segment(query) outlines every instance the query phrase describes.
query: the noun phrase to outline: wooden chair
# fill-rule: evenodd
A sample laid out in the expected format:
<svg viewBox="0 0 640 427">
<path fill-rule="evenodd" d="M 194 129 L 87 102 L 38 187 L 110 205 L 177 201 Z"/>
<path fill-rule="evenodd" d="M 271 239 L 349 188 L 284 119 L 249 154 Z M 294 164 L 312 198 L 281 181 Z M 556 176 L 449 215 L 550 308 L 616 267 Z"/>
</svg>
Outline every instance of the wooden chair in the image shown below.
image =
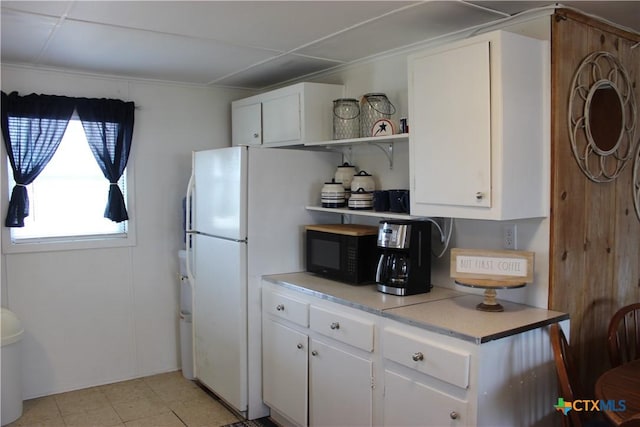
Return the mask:
<svg viewBox="0 0 640 427">
<path fill-rule="evenodd" d="M 576 366 L 573 360 L 570 347 L 560 326 L 557 323 L 550 326 L 550 336 L 554 357 L 560 395 L 565 401 L 575 401 L 583 396 L 577 373 Z M 562 416 L 563 427 L 582 427 L 582 421 L 580 415 L 577 411 L 571 410 L 566 416 Z"/>
<path fill-rule="evenodd" d="M 627 419 L 621 423 L 618 427 L 640 427 L 640 414 L 637 414 Z"/>
<path fill-rule="evenodd" d="M 609 324 L 608 333 L 608 347 L 610 360 L 613 367 L 618 366 L 624 363 L 640 358 L 640 303 L 634 303 L 621 308 L 613 315 Z"/>
</svg>

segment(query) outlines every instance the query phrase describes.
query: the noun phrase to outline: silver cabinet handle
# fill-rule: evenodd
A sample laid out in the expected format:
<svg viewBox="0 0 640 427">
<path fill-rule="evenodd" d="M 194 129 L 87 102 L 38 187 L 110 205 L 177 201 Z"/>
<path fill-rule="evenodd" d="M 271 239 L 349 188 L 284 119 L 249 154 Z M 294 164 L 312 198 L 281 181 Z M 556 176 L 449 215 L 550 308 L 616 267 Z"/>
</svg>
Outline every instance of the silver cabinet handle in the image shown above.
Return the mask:
<svg viewBox="0 0 640 427">
<path fill-rule="evenodd" d="M 340 326 L 338 322 L 333 322 L 330 326 L 330 327 L 332 330 L 336 330 L 340 328 Z"/>
<path fill-rule="evenodd" d="M 303 344 L 299 343 L 298 342 L 297 347 L 298 349 L 302 349 L 303 348 Z"/>
<path fill-rule="evenodd" d="M 253 136 L 253 138 L 258 138 L 259 137 L 259 133 L 254 133 Z"/>
<path fill-rule="evenodd" d="M 454 420 L 459 418 L 459 414 L 457 412 L 453 411 L 450 414 L 450 418 Z"/>
<path fill-rule="evenodd" d="M 419 352 L 417 352 L 412 355 L 412 360 L 418 362 L 416 361 L 421 361 L 425 358 L 424 357 L 423 353 Z"/>
<path fill-rule="evenodd" d="M 314 356 L 317 356 L 318 354 L 319 353 L 315 350 L 313 350 L 311 354 Z"/>
<path fill-rule="evenodd" d="M 478 200 L 482 200 L 484 197 L 484 193 L 482 192 L 476 192 L 476 199 Z"/>
<path fill-rule="evenodd" d="M 276 306 L 276 310 L 279 311 L 284 311 L 285 308 L 283 304 L 279 304 Z"/>
</svg>

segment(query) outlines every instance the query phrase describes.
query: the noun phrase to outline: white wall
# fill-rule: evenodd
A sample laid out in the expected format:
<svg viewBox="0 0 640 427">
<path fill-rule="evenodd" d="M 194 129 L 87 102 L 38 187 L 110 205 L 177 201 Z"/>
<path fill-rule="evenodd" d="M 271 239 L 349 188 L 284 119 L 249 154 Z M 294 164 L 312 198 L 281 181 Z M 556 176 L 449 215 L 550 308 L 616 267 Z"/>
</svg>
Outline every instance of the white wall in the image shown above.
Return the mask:
<svg viewBox="0 0 640 427">
<path fill-rule="evenodd" d="M 441 44 L 448 40 L 437 40 L 392 55 L 349 66 L 321 76 L 315 80 L 322 82 L 344 84 L 346 97 L 360 98 L 364 93 L 379 92 L 385 93 L 391 102 L 395 105 L 397 112 L 394 118 L 407 117 L 408 106 L 407 81 L 408 72 L 406 58 L 409 53 Z M 550 231 L 548 218 L 508 221 L 517 225 L 518 250 L 535 251 L 534 283 L 520 289 L 498 290 L 498 298 L 545 308 L 548 302 L 549 252 L 549 239 Z M 375 176 L 377 182 L 383 189 L 400 188 L 409 188 L 408 148 L 405 142 L 394 146 L 394 166 L 392 171 L 384 155 L 377 147 L 367 146 L 354 148 L 351 156 L 354 164 Z M 486 249 L 502 249 L 502 221 L 457 220 L 454 227 L 450 247 Z M 432 281 L 434 285 L 455 288 L 461 291 L 481 293 L 482 291 L 456 285 L 450 277 L 450 252 L 448 251 L 439 259 L 433 259 L 432 270 Z M 550 40 L 550 17 L 544 16 L 530 20 L 516 23 L 504 29 L 544 40 Z M 546 147 L 546 174 L 550 176 L 549 155 L 549 140 L 544 142 Z M 358 218 L 354 216 L 352 222 L 376 223 L 369 219 Z M 442 177 L 442 185 L 446 185 L 446 177 Z M 409 129 L 412 121 L 416 118 L 409 117 Z M 449 40 L 453 40 L 461 36 L 451 36 Z M 436 247 L 433 252 L 440 251 L 441 247 Z"/>
<path fill-rule="evenodd" d="M 24 397 L 28 398 L 177 369 L 180 365 L 177 312 L 179 289 L 177 252 L 182 246 L 181 220 L 182 216 L 181 203 L 190 173 L 192 150 L 230 145 L 230 100 L 247 96 L 246 92 L 27 69 L 2 66 L 2 91 L 17 91 L 21 94 L 37 93 L 87 97 L 106 97 L 134 101 L 136 105 L 133 144 L 129 163 L 134 172 L 134 204 L 128 207 L 137 224 L 137 244 L 130 247 L 13 254 L 2 254 L 2 304 L 15 312 L 23 322 L 25 329 L 23 343 Z M 6 168 L 3 162 L 2 189 L 6 188 Z M 6 206 L 6 189 L 1 203 Z"/>
</svg>

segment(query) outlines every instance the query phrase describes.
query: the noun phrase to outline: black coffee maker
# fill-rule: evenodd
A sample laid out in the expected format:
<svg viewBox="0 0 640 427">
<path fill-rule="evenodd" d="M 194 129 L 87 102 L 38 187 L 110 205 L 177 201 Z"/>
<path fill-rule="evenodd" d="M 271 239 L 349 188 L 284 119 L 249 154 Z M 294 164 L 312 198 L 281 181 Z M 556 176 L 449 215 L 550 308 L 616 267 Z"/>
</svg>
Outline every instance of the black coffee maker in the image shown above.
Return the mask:
<svg viewBox="0 0 640 427">
<path fill-rule="evenodd" d="M 429 292 L 431 288 L 430 278 L 431 272 L 430 268 L 431 254 L 431 222 L 420 221 L 388 220 L 380 222 L 378 234 L 377 245 L 380 251 L 376 274 L 377 289 L 384 293 L 402 296 Z"/>
</svg>

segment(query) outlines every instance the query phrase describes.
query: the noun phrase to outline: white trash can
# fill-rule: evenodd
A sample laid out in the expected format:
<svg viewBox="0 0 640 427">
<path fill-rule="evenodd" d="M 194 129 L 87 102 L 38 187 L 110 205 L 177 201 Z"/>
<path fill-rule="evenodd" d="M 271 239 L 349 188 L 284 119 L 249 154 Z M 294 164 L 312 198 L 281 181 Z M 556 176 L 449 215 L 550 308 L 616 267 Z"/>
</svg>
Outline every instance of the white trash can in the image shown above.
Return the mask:
<svg viewBox="0 0 640 427">
<path fill-rule="evenodd" d="M 21 363 L 21 341 L 24 330 L 18 317 L 12 312 L 5 308 L 1 308 L 1 379 L 1 425 L 4 426 L 16 420 L 21 417 L 23 409 Z"/>
</svg>

